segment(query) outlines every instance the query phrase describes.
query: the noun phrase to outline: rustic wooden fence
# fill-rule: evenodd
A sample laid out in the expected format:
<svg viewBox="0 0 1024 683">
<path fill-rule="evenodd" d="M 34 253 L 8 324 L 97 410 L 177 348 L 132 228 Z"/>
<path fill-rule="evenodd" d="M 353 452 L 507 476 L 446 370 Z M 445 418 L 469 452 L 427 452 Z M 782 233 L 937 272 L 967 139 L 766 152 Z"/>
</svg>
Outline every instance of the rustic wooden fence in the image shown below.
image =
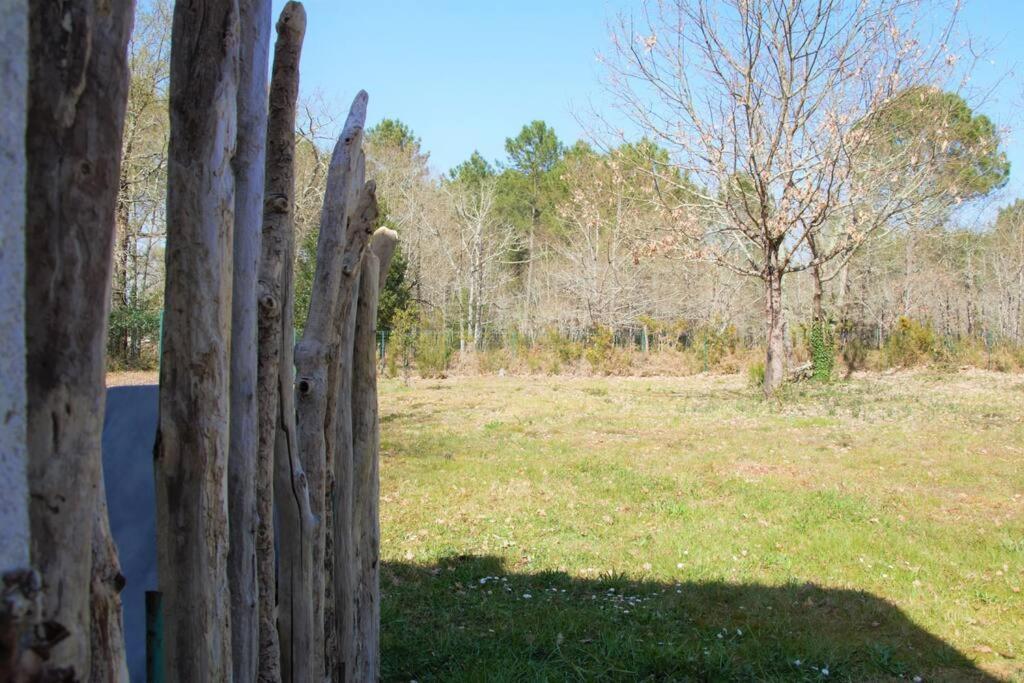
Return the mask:
<svg viewBox="0 0 1024 683">
<path fill-rule="evenodd" d="M 394 231 L 378 226 L 377 199 L 362 147 L 368 96 L 358 93 L 331 156 L 308 320 L 301 339 L 293 343 L 295 112 L 306 15 L 301 3 L 289 2 L 280 14 L 269 85 L 271 0 L 178 0 L 174 9 L 171 52 L 165 297 L 160 370 L 159 421 L 154 453 L 159 590 L 148 596 L 149 677 L 167 681 L 371 681 L 379 678 L 379 422 L 377 409 L 376 328 L 378 298 L 398 239 Z M 3 599 L 0 603 L 0 680 L 127 681 L 119 592 L 123 583 L 107 519 L 100 453 L 107 302 L 128 73 L 125 52 L 134 8 L 132 0 L 69 0 L 61 5 L 12 1 L 3 10 L 0 86 L 3 97 L 2 178 L 27 202 L 0 223 L 2 278 L 18 304 L 2 311 L 4 349 L 0 403 L 9 416 L 2 435 L 3 515 Z"/>
</svg>

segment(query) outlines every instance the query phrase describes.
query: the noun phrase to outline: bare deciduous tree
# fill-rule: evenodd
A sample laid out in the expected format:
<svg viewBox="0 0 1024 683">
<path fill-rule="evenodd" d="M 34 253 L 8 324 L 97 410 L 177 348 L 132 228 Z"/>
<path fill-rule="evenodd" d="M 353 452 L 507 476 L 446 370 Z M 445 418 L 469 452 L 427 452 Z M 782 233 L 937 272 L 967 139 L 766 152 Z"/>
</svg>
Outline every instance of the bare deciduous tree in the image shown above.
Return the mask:
<svg viewBox="0 0 1024 683">
<path fill-rule="evenodd" d="M 610 90 L 619 108 L 641 132 L 670 152 L 669 162 L 647 159 L 650 171 L 657 176 L 673 227 L 671 245 L 685 248 L 693 258 L 710 261 L 763 282 L 767 349 L 764 391 L 773 392 L 783 380 L 785 335 L 782 282 L 786 274 L 814 268 L 847 257 L 870 236 L 929 197 L 930 167 L 917 144 L 883 146 L 872 121 L 884 107 L 908 88 L 937 85 L 956 61 L 948 45 L 955 9 L 947 17 L 933 11 L 923 20 L 924 6 L 915 0 L 822 0 L 782 3 L 759 0 L 675 0 L 643 3 L 639 26 L 624 17 L 615 28 L 613 56 L 606 59 Z M 837 233 L 827 246 L 819 239 L 828 226 Z M 694 183 L 703 190 L 691 194 Z"/>
<path fill-rule="evenodd" d="M 453 298 L 461 303 L 464 297 L 460 327 L 463 347 L 469 342 L 475 350 L 482 345 L 487 307 L 494 303 L 494 296 L 502 283 L 502 273 L 498 267 L 505 260 L 515 242 L 515 235 L 510 227 L 501 222 L 496 206 L 497 179 L 488 169 L 481 174 L 468 173 L 442 185 L 452 220 L 425 221 L 436 237 L 435 248 L 444 254 L 449 269 Z"/>
<path fill-rule="evenodd" d="M 587 150 L 579 150 L 567 157 L 565 179 L 570 194 L 560 209 L 565 229 L 564 237 L 553 244 L 564 266 L 552 275 L 553 281 L 565 294 L 577 325 L 617 329 L 635 322 L 656 307 L 658 300 L 666 296 L 665 289 L 651 279 L 652 261 L 634 258 L 635 246 L 652 223 L 658 223 L 659 217 L 652 208 L 650 179 L 641 173 L 638 178 L 633 167 L 618 149 L 600 156 Z"/>
</svg>

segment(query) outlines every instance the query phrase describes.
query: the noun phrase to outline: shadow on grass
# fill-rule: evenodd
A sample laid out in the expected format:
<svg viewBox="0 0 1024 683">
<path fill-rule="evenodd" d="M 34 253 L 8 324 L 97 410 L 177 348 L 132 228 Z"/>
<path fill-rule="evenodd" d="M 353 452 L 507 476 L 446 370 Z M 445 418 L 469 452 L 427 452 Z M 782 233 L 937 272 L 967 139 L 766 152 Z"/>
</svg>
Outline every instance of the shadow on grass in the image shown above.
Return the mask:
<svg viewBox="0 0 1024 683">
<path fill-rule="evenodd" d="M 633 580 L 620 576 L 596 576 L 592 579 L 573 578 L 563 572 L 515 573 L 494 556 L 453 556 L 432 566 L 387 562 L 381 566 L 383 679 L 396 681 L 467 680 L 489 681 L 596 680 L 768 681 L 830 680 L 851 681 L 913 680 L 936 681 L 995 681 L 957 650 L 917 626 L 898 607 L 869 593 L 799 584 L 779 586 L 746 585 L 717 582 L 680 584 Z"/>
</svg>

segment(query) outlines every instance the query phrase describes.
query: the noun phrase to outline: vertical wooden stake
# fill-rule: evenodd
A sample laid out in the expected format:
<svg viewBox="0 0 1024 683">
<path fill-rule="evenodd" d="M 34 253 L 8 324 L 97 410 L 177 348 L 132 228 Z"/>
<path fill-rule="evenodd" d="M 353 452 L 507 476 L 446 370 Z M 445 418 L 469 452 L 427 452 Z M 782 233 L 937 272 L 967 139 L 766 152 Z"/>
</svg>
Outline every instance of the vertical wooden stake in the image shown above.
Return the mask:
<svg viewBox="0 0 1024 683">
<path fill-rule="evenodd" d="M 276 445 L 282 423 L 281 394 L 293 392 L 290 376 L 282 377 L 281 363 L 284 349 L 292 346 L 291 314 L 291 263 L 294 252 L 294 173 L 296 104 L 299 82 L 298 68 L 306 22 L 305 10 L 300 3 L 288 2 L 278 20 L 269 102 L 261 254 L 258 284 L 257 398 L 258 416 L 258 434 L 256 476 L 257 519 L 256 552 L 259 593 L 259 636 L 258 681 L 276 681 L 281 679 L 281 652 L 278 625 L 278 578 L 275 551 L 274 501 L 280 507 L 281 527 L 293 529 L 301 523 L 301 510 L 295 504 L 296 498 L 276 489 L 279 483 L 291 490 L 291 468 L 278 475 Z M 293 539 L 281 538 L 282 559 L 294 557 Z"/>
<path fill-rule="evenodd" d="M 105 528 L 95 529 L 101 473 L 101 439 L 105 393 L 104 374 L 112 255 L 123 127 L 128 91 L 127 47 L 134 8 L 133 0 L 70 0 L 63 2 L 29 2 L 29 75 L 27 127 L 24 138 L 27 166 L 25 217 L 25 331 L 27 342 L 27 436 L 32 562 L 43 576 L 42 619 L 67 637 L 54 642 L 42 678 L 89 677 L 97 671 L 93 664 L 120 671 L 117 649 L 93 653 L 91 632 L 94 532 L 104 534 Z M 120 613 L 117 590 L 103 592 L 103 613 Z M 107 623 L 100 643 L 108 643 L 116 623 Z"/>
<path fill-rule="evenodd" d="M 234 174 L 230 163 L 235 151 L 238 62 L 238 0 L 198 0 L 174 4 L 170 66 L 170 133 L 168 150 L 165 327 L 160 373 L 159 420 L 154 456 L 158 569 L 165 619 L 165 674 L 170 681 L 232 681 L 230 589 L 228 583 L 229 524 L 228 519 L 229 375 L 234 207 Z"/>
<path fill-rule="evenodd" d="M 354 209 L 365 171 L 365 159 L 361 150 L 362 132 L 366 117 L 367 95 L 361 91 L 353 101 L 348 117 L 334 149 L 329 167 L 317 247 L 317 259 L 307 321 L 302 337 L 295 347 L 297 420 L 300 454 L 309 482 L 311 510 L 320 523 L 313 535 L 313 568 L 312 604 L 314 623 L 314 666 L 324 670 L 325 566 L 326 533 L 327 449 L 333 447 L 333 416 L 328 419 L 328 405 L 334 406 L 329 396 L 334 384 L 332 367 L 336 361 L 337 341 L 334 337 L 336 317 L 346 315 L 339 310 L 339 301 L 347 303 L 353 280 L 352 274 L 368 238 L 368 227 L 376 217 L 376 202 L 364 208 L 373 212 L 366 220 Z"/>
<path fill-rule="evenodd" d="M 355 680 L 378 680 L 380 672 L 379 631 L 380 627 L 379 554 L 379 423 L 376 366 L 376 322 L 379 292 L 385 278 L 397 241 L 397 234 L 385 227 L 375 231 L 370 250 L 364 255 L 356 317 L 353 360 L 353 392 L 352 396 L 354 477 L 353 512 L 353 538 L 356 554 L 356 617 Z"/>
<path fill-rule="evenodd" d="M 258 529 L 257 488 L 258 415 L 257 410 L 257 283 L 259 265 L 267 133 L 267 72 L 271 11 L 271 0 L 239 0 L 240 31 L 236 150 L 232 163 L 235 179 L 235 218 L 233 238 L 233 267 L 230 378 L 230 423 L 228 469 L 228 489 L 230 536 L 228 567 L 231 593 L 232 667 L 236 681 L 254 681 L 257 675 L 259 640 L 259 591 L 257 575 L 256 538 Z"/>
</svg>

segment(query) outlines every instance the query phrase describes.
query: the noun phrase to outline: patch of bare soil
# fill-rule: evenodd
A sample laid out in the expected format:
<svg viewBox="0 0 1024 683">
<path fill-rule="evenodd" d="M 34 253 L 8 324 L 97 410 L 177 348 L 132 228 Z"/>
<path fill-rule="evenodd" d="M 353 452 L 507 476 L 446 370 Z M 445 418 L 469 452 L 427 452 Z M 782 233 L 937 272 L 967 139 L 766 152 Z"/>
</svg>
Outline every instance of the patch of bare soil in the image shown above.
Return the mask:
<svg viewBox="0 0 1024 683">
<path fill-rule="evenodd" d="M 111 372 L 106 374 L 106 387 L 150 385 L 157 384 L 159 375 L 158 371 L 124 371 L 122 372 Z"/>
</svg>

